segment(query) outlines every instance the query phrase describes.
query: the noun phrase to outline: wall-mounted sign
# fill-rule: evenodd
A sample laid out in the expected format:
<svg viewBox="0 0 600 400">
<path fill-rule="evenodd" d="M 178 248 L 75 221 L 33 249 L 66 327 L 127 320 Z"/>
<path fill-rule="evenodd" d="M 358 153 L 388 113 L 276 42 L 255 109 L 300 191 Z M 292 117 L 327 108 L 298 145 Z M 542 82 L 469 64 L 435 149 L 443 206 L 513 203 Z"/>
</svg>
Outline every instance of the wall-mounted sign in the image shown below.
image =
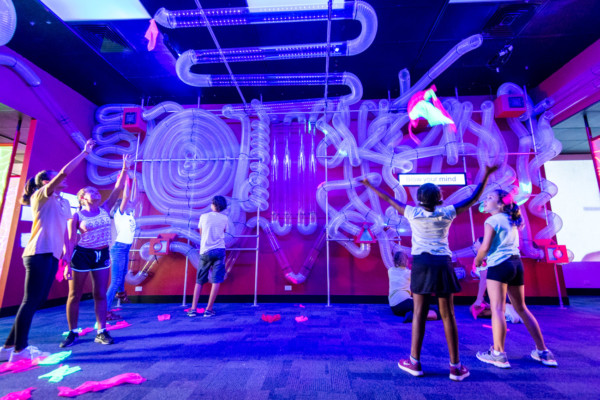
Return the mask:
<svg viewBox="0 0 600 400">
<path fill-rule="evenodd" d="M 432 183 L 441 186 L 462 186 L 466 185 L 466 175 L 463 173 L 437 173 L 439 174 L 432 173 L 428 174 L 425 173 L 421 174 L 399 174 L 399 183 L 404 186 L 420 186 L 425 183 Z"/>
</svg>

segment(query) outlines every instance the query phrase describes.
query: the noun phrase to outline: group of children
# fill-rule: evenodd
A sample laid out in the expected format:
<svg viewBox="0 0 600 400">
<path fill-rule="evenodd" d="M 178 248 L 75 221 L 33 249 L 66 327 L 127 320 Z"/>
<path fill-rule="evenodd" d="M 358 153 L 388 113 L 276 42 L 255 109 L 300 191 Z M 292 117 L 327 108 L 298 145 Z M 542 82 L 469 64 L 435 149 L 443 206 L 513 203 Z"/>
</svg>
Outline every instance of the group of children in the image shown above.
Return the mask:
<svg viewBox="0 0 600 400">
<path fill-rule="evenodd" d="M 412 337 L 410 357 L 399 360 L 398 367 L 413 376 L 423 376 L 423 371 L 420 358 L 425 331 L 425 323 L 428 317 L 430 296 L 434 294 L 437 298 L 450 356 L 450 380 L 461 381 L 470 375 L 469 369 L 461 363 L 459 358 L 457 326 L 454 311 L 453 296 L 462 290 L 452 267 L 448 236 L 450 226 L 457 215 L 469 209 L 479 198 L 490 176 L 498 168 L 487 166 L 483 180 L 469 198 L 453 205 L 443 206 L 441 191 L 436 185 L 428 183 L 420 186 L 417 192 L 418 206 L 413 207 L 390 197 L 373 186 L 367 179 L 362 182 L 409 220 L 412 232 L 412 249 L 413 263 L 410 281 L 413 303 Z M 491 304 L 494 345 L 486 352 L 477 352 L 477 359 L 501 368 L 510 368 L 504 347 L 506 335 L 506 321 L 504 317 L 507 291 L 513 306 L 521 318 L 535 342 L 536 348 L 531 353 L 532 358 L 548 366 L 558 366 L 555 358 L 545 345 L 538 323 L 526 306 L 524 300 L 524 272 L 518 249 L 519 238 L 518 231 L 522 224 L 519 207 L 506 191 L 497 190 L 490 193 L 484 201 L 484 211 L 492 215 L 485 221 L 484 238 L 475 260 L 476 267 L 482 267 L 483 260 L 487 255 L 487 288 Z"/>
<path fill-rule="evenodd" d="M 123 169 L 112 192 L 104 203 L 96 187 L 82 188 L 77 195 L 81 209 L 71 216 L 69 203 L 59 195 L 66 186 L 66 178 L 92 150 L 94 142 L 89 140 L 81 153 L 59 171 L 42 171 L 27 183 L 21 203 L 31 205 L 33 216 L 32 234 L 23 254 L 26 272 L 24 297 L 7 340 L 0 350 L 0 361 L 33 359 L 43 354 L 40 350 L 28 344 L 28 336 L 34 313 L 45 301 L 58 269 L 59 259 L 66 263 L 65 276 L 70 284 L 66 309 L 69 332 L 59 347 L 68 347 L 76 342 L 79 307 L 79 303 L 88 273 L 92 276 L 95 311 L 98 331 L 94 342 L 112 345 L 113 339 L 106 330 L 107 306 L 122 287 L 127 268 L 127 262 L 136 227 L 130 200 L 130 187 L 127 173 L 133 162 L 132 156 L 123 156 Z M 448 238 L 449 228 L 456 216 L 470 208 L 479 198 L 490 176 L 498 167 L 486 167 L 484 178 L 469 198 L 452 205 L 443 206 L 441 191 L 435 184 L 423 184 L 417 191 L 418 207 L 406 205 L 378 190 L 367 179 L 362 182 L 409 220 L 412 231 L 412 272 L 402 268 L 389 270 L 390 282 L 398 283 L 400 290 L 390 290 L 390 304 L 394 313 L 412 318 L 411 356 L 398 362 L 399 368 L 414 376 L 423 376 L 420 358 L 427 319 L 442 319 L 450 356 L 450 380 L 461 381 L 470 375 L 469 370 L 460 362 L 453 296 L 462 290 L 452 267 Z M 507 192 L 497 190 L 490 193 L 484 201 L 484 211 L 492 215 L 485 221 L 483 240 L 474 262 L 479 269 L 487 255 L 487 287 L 492 314 L 493 345 L 487 352 L 477 352 L 477 359 L 501 368 L 510 367 L 505 351 L 506 323 L 504 316 L 506 294 L 537 345 L 530 357 L 549 366 L 558 366 L 553 355 L 546 347 L 538 323 L 524 303 L 524 274 L 518 248 L 519 238 L 518 231 L 523 222 L 518 206 Z M 210 212 L 202 215 L 199 222 L 201 263 L 199 267 L 192 305 L 187 316 L 195 317 L 200 289 L 209 281 L 212 287 L 204 317 L 216 315 L 213 308 L 220 284 L 225 278 L 225 247 L 224 236 L 229 224 L 227 216 L 221 213 L 228 206 L 223 196 L 214 196 Z M 110 211 L 117 202 L 122 190 L 122 200 L 115 212 L 117 239 L 110 251 L 111 231 Z M 439 309 L 430 311 L 429 302 L 432 293 L 437 297 Z M 397 264 L 406 266 L 406 255 L 398 253 L 395 260 Z M 112 282 L 107 294 L 109 271 L 112 265 Z M 410 279 L 410 292 L 405 288 Z"/>
</svg>

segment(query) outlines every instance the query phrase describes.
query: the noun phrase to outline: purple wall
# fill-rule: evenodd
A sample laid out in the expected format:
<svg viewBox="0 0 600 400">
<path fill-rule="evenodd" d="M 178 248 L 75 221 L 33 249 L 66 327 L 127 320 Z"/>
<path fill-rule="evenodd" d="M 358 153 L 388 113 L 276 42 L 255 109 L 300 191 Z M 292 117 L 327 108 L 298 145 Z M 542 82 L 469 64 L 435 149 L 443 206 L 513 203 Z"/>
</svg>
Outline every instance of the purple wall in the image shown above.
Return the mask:
<svg viewBox="0 0 600 400">
<path fill-rule="evenodd" d="M 0 102 L 37 120 L 36 132 L 30 132 L 27 153 L 24 161 L 21 179 L 21 189 L 27 178 L 33 176 L 39 171 L 45 169 L 59 169 L 80 151 L 75 144 L 38 99 L 32 89 L 10 68 L 0 65 Z M 10 49 L 3 47 L 0 53 L 18 58 L 33 68 L 40 78 L 45 88 L 51 95 L 59 106 L 67 110 L 75 126 L 88 137 L 94 122 L 93 117 L 96 106 L 74 91 L 42 70 L 36 67 Z M 31 222 L 20 222 L 12 228 L 11 237 L 7 247 L 9 249 L 0 282 L 0 303 L 2 308 L 18 305 L 21 301 L 23 293 L 24 271 L 21 257 L 23 250 L 20 245 L 20 234 L 31 230 Z M 74 193 L 81 187 L 89 184 L 85 176 L 85 166 L 83 165 L 68 178 L 69 184 L 68 192 Z M 54 284 L 49 299 L 65 297 L 67 293 L 67 283 L 63 282 Z M 20 208 L 18 204 L 14 212 L 20 213 Z"/>
</svg>

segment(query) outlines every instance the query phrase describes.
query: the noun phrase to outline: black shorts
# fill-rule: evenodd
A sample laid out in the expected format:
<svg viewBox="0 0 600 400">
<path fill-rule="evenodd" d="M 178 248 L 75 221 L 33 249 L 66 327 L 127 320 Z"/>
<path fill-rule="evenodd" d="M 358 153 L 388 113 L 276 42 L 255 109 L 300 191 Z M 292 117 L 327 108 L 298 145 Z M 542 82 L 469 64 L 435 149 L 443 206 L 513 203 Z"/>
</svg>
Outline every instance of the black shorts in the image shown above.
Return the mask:
<svg viewBox="0 0 600 400">
<path fill-rule="evenodd" d="M 433 255 L 429 253 L 423 253 L 418 255 L 413 255 L 413 265 L 411 273 L 411 292 L 417 294 L 435 294 L 438 296 L 447 296 L 450 294 L 461 292 L 461 288 L 452 265 L 451 257 L 444 255 Z"/>
<path fill-rule="evenodd" d="M 108 247 L 100 249 L 90 249 L 76 246 L 71 259 L 71 270 L 79 272 L 84 272 L 101 270 L 110 268 L 110 262 L 109 249 Z"/>
<path fill-rule="evenodd" d="M 397 316 L 399 316 L 404 317 L 408 312 L 412 312 L 414 307 L 414 303 L 412 299 L 413 298 L 409 298 L 405 300 L 396 305 L 391 307 L 392 312 Z"/>
<path fill-rule="evenodd" d="M 510 286 L 520 286 L 524 285 L 524 268 L 521 259 L 518 255 L 514 255 L 496 266 L 488 267 L 487 272 L 487 279 L 501 282 L 509 285 Z"/>
</svg>

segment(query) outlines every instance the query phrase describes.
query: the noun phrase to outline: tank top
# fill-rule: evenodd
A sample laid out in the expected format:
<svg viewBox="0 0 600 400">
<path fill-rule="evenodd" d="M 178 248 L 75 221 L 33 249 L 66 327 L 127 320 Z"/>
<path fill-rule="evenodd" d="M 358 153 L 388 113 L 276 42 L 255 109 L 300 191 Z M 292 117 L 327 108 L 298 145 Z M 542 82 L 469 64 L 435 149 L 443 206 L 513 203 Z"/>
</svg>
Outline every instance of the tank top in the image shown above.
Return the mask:
<svg viewBox="0 0 600 400">
<path fill-rule="evenodd" d="M 111 223 L 109 215 L 103 208 L 99 208 L 99 214 L 92 217 L 86 217 L 79 210 L 77 213 L 80 221 L 79 226 L 81 236 L 77 246 L 85 248 L 97 249 L 105 247 L 108 247 L 111 241 Z"/>
</svg>

